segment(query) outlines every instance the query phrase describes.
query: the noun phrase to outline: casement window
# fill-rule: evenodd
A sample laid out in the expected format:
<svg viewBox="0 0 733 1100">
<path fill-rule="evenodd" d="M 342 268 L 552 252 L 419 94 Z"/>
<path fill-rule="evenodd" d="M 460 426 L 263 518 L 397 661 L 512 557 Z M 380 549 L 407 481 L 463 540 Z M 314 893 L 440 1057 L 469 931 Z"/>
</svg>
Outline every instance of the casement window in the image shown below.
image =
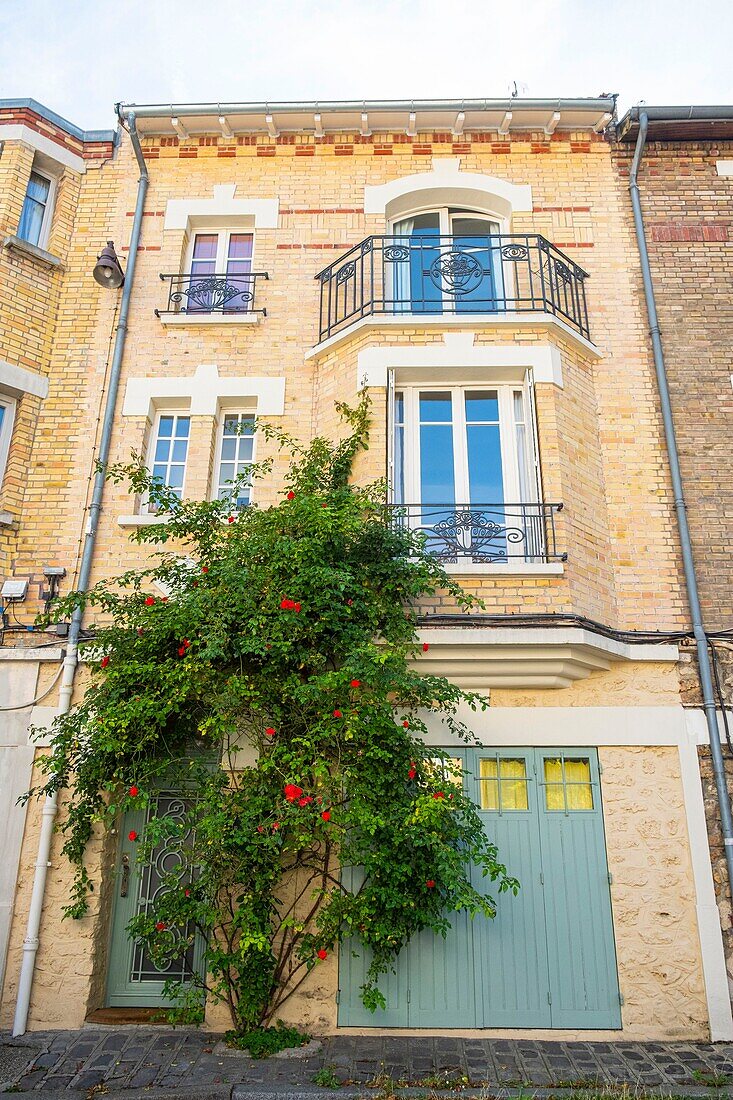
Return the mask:
<svg viewBox="0 0 733 1100">
<path fill-rule="evenodd" d="M 388 284 L 386 294 L 394 299 L 394 308 L 398 311 L 437 313 L 450 312 L 483 312 L 497 309 L 503 297 L 503 275 L 495 244 L 490 239 L 500 232 L 500 223 L 485 215 L 467 211 L 440 208 L 396 221 L 391 228 L 393 236 L 387 268 Z"/>
<path fill-rule="evenodd" d="M 252 281 L 253 234 L 223 230 L 218 232 L 197 232 L 192 238 L 188 260 L 189 283 L 187 312 L 209 312 L 214 309 L 226 312 L 246 312 L 251 308 L 252 294 Z"/>
<path fill-rule="evenodd" d="M 405 522 L 428 533 L 428 546 L 443 557 L 472 556 L 477 560 L 501 561 L 513 556 L 531 559 L 542 555 L 544 541 L 542 512 L 532 443 L 530 394 L 520 385 L 403 387 L 394 394 L 393 503 L 399 506 Z"/>
<path fill-rule="evenodd" d="M 221 500 L 230 500 L 232 508 L 238 509 L 246 507 L 251 501 L 251 483 L 248 477 L 251 465 L 254 460 L 254 413 L 250 411 L 228 411 L 223 414 L 219 428 L 215 469 L 215 496 Z"/>
<path fill-rule="evenodd" d="M 37 247 L 45 248 L 50 232 L 56 183 L 53 177 L 34 168 L 30 176 L 17 233 L 18 237 Z"/>
<path fill-rule="evenodd" d="M 159 412 L 156 417 L 152 432 L 148 466 L 152 475 L 173 490 L 180 499 L 182 496 L 184 484 L 190 432 L 190 415 L 171 412 Z M 143 509 L 149 512 L 155 509 L 148 502 Z"/>
<path fill-rule="evenodd" d="M 2 487 L 2 483 L 6 469 L 14 420 L 16 403 L 14 399 L 0 392 L 0 488 Z"/>
</svg>

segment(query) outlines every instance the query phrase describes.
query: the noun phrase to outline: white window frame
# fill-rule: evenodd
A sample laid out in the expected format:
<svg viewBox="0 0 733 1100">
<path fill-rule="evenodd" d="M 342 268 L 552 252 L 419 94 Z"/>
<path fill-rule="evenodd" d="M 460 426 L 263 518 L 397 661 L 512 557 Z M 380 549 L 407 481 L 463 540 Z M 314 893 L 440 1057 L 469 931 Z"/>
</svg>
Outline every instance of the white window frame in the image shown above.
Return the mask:
<svg viewBox="0 0 733 1100">
<path fill-rule="evenodd" d="M 37 242 L 26 241 L 29 245 L 45 250 L 49 240 L 51 231 L 55 206 L 58 179 L 52 172 L 39 166 L 34 160 L 30 173 L 39 176 L 49 183 L 49 191 L 38 240 Z M 30 175 L 29 175 L 23 202 L 24 206 L 30 183 Z M 21 227 L 19 222 L 18 229 Z M 27 239 L 19 238 L 25 241 Z"/>
<path fill-rule="evenodd" d="M 2 489 L 2 485 L 6 471 L 16 412 L 17 402 L 15 398 L 11 397 L 0 391 L 0 405 L 5 410 L 0 431 L 0 490 Z"/>
<path fill-rule="evenodd" d="M 211 481 L 211 500 L 219 500 L 219 490 L 222 486 L 220 478 L 220 469 L 221 465 L 225 423 L 228 418 L 235 417 L 248 417 L 256 424 L 256 407 L 248 407 L 221 408 L 216 430 L 216 441 L 213 474 Z M 255 430 L 252 437 L 253 442 L 251 463 L 256 462 L 257 439 Z M 249 490 L 248 506 L 252 504 L 253 498 L 253 485 L 250 483 Z M 237 463 L 235 459 L 235 468 Z"/>
<path fill-rule="evenodd" d="M 229 243 L 232 235 L 249 235 L 252 239 L 252 253 L 250 263 L 250 273 L 255 271 L 255 258 L 256 236 L 253 228 L 219 228 L 200 226 L 191 228 L 188 242 L 184 267 L 186 275 L 191 275 L 195 240 L 198 235 L 218 236 L 215 264 L 215 274 L 225 274 L 228 259 Z"/>
<path fill-rule="evenodd" d="M 185 492 L 190 450 L 192 419 L 190 410 L 185 408 L 162 408 L 157 409 L 152 423 L 148 444 L 146 466 L 151 476 L 155 465 L 155 451 L 159 436 L 160 422 L 163 417 L 173 417 L 174 421 L 173 434 L 175 440 L 175 426 L 179 418 L 184 417 L 189 418 L 189 430 L 180 496 L 181 500 L 185 499 Z M 141 514 L 156 514 L 147 498 L 141 502 Z"/>
<path fill-rule="evenodd" d="M 419 402 L 421 393 L 438 392 L 451 394 L 455 504 L 468 504 L 470 500 L 468 480 L 468 461 L 465 407 L 465 392 L 497 392 L 499 408 L 499 431 L 504 489 L 504 504 L 510 505 L 539 503 L 539 490 L 535 471 L 537 467 L 527 386 L 519 383 L 468 383 L 458 386 L 447 384 L 396 384 L 395 390 L 403 395 L 404 407 L 404 482 L 405 504 L 421 504 Z M 520 393 L 524 412 L 525 440 L 525 460 L 528 484 L 526 494 L 521 493 L 514 399 L 516 393 Z M 475 501 L 476 505 L 499 503 L 492 501 Z"/>
</svg>

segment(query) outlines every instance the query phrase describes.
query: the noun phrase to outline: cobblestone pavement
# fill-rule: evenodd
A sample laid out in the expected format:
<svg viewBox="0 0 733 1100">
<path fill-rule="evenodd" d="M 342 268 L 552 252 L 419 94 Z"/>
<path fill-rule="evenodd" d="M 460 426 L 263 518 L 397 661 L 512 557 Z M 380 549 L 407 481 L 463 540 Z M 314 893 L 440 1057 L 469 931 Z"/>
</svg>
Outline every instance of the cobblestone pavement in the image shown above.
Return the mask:
<svg viewBox="0 0 733 1100">
<path fill-rule="evenodd" d="M 488 1086 L 494 1090 L 629 1084 L 634 1087 L 692 1095 L 708 1090 L 718 1096 L 733 1093 L 733 1044 L 564 1042 L 499 1039 L 463 1039 L 447 1036 L 335 1036 L 324 1039 L 321 1050 L 306 1057 L 254 1060 L 242 1052 L 222 1052 L 215 1036 L 192 1029 L 132 1027 L 116 1029 L 86 1028 L 79 1031 L 33 1033 L 21 1041 L 4 1040 L 10 1064 L 17 1058 L 18 1072 L 12 1083 L 13 1091 L 74 1095 L 115 1095 L 138 1090 L 166 1090 L 169 1097 L 228 1096 L 231 1086 L 238 1083 L 234 1096 L 314 1093 L 313 1076 L 319 1068 L 331 1068 L 342 1084 L 373 1084 L 377 1078 L 391 1078 L 394 1083 L 427 1089 Z M 25 1043 L 28 1064 L 20 1052 Z"/>
</svg>

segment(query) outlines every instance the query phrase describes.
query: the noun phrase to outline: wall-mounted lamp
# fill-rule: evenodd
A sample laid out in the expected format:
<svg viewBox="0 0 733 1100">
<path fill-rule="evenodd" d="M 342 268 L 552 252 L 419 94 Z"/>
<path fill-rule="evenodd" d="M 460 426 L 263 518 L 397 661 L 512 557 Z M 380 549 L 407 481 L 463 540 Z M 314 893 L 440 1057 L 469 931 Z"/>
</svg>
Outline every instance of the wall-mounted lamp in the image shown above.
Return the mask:
<svg viewBox="0 0 733 1100">
<path fill-rule="evenodd" d="M 94 278 L 101 286 L 113 289 L 117 289 L 124 284 L 125 277 L 114 247 L 114 242 L 110 240 L 99 256 L 93 271 Z"/>
</svg>

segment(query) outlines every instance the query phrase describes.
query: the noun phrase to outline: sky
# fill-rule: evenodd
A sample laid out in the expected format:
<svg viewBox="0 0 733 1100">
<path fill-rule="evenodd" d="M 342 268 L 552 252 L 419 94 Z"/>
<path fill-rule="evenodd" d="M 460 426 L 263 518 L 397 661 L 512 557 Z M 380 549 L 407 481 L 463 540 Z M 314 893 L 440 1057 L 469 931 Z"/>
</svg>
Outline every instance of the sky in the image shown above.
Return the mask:
<svg viewBox="0 0 733 1100">
<path fill-rule="evenodd" d="M 162 103 L 347 99 L 504 98 L 517 83 L 519 94 L 535 98 L 582 97 L 617 91 L 620 112 L 642 101 L 650 105 L 733 104 L 733 0 L 451 0 L 218 0 L 0 0 L 0 98 L 32 97 L 84 129 L 114 127 L 114 102 Z"/>
</svg>

